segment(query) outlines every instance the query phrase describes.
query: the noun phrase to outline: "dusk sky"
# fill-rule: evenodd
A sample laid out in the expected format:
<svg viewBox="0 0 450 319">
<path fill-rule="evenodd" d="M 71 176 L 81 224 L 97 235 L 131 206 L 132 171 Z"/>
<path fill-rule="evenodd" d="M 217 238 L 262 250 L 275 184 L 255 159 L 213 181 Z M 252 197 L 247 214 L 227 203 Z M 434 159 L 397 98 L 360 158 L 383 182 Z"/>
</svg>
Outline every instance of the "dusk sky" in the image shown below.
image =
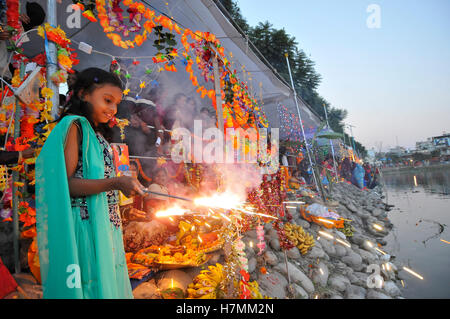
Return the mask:
<svg viewBox="0 0 450 319">
<path fill-rule="evenodd" d="M 378 147 L 381 141 L 384 150 L 397 145 L 397 138 L 400 146 L 415 148 L 415 142 L 450 131 L 450 0 L 384 0 L 376 1 L 354 0 L 293 0 L 287 1 L 249 0 L 238 0 L 243 15 L 251 26 L 267 20 L 277 28 L 285 28 L 286 32 L 295 37 L 300 47 L 316 64 L 316 71 L 323 77 L 318 91 L 332 106 L 347 109 L 349 114 L 345 122 L 354 125 L 353 131 L 355 138 L 368 148 Z M 376 11 L 367 12 L 368 7 L 373 4 L 378 6 L 380 20 L 376 19 Z"/>
</svg>

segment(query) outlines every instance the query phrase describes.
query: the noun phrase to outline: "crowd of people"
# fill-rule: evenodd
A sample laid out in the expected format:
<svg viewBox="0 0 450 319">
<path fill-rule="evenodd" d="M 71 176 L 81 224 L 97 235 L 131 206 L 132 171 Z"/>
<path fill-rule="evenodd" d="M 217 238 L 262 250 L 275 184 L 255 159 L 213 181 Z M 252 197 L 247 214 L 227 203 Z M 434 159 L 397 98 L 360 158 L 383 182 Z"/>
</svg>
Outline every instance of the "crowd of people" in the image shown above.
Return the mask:
<svg viewBox="0 0 450 319">
<path fill-rule="evenodd" d="M 379 168 L 368 163 L 360 164 L 354 161 L 349 157 L 345 157 L 340 159 L 327 154 L 321 162 L 317 157 L 314 162 L 319 163 L 317 173 L 323 186 L 327 186 L 333 180 L 339 180 L 339 178 L 353 184 L 358 187 L 372 189 L 376 187 L 379 183 L 379 177 L 380 173 Z M 315 183 L 313 174 L 314 173 L 308 160 L 304 157 L 302 152 L 295 152 L 293 147 L 280 147 L 280 165 L 286 168 L 289 180 L 295 187 L 312 185 Z"/>
</svg>

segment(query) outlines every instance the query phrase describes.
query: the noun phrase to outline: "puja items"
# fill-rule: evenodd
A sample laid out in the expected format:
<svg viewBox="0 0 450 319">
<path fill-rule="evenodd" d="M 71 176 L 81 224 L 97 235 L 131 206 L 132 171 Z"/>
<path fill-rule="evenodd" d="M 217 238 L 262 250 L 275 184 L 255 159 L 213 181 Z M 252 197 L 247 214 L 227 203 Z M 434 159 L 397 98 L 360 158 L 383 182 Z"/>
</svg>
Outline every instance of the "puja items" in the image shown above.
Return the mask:
<svg viewBox="0 0 450 319">
<path fill-rule="evenodd" d="M 315 203 L 308 206 L 302 205 L 300 208 L 300 212 L 303 218 L 308 221 L 321 225 L 328 229 L 335 228 L 344 228 L 344 220 L 337 213 L 333 212 L 326 207 L 319 204 Z"/>
<path fill-rule="evenodd" d="M 131 176 L 130 165 L 128 146 L 125 144 L 116 143 L 112 143 L 111 145 L 113 152 L 114 163 L 117 174 L 117 176 Z M 119 203 L 121 206 L 126 205 L 133 203 L 133 198 L 128 198 L 119 191 Z"/>
<path fill-rule="evenodd" d="M 134 255 L 132 259 L 133 262 L 139 264 L 146 266 L 158 267 L 162 269 L 173 269 L 189 267 L 197 267 L 207 262 L 211 257 L 194 250 L 180 246 L 151 246 L 151 247 L 141 250 Z"/>
</svg>

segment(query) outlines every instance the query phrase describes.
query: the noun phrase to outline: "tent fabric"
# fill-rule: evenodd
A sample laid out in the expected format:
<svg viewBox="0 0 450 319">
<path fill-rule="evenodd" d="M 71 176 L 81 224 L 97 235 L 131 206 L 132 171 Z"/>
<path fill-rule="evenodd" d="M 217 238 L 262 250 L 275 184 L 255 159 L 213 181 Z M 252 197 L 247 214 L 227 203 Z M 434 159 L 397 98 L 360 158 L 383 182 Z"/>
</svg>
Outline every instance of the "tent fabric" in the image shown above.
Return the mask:
<svg viewBox="0 0 450 319">
<path fill-rule="evenodd" d="M 263 109 L 272 128 L 280 128 L 280 121 L 276 103 L 283 103 L 293 114 L 298 115 L 291 89 L 273 73 L 271 69 L 259 59 L 257 55 L 248 47 L 246 41 L 224 15 L 212 0 L 187 0 L 171 1 L 166 5 L 167 1 L 153 0 L 150 5 L 172 17 L 182 26 L 195 31 L 212 32 L 221 42 L 228 56 L 231 52 L 234 57 L 228 59 L 233 63 L 232 68 L 237 70 L 237 76 L 247 84 L 250 92 L 258 101 L 263 100 Z M 57 4 L 57 22 L 66 33 L 73 41 L 73 47 L 76 51 L 81 62 L 74 68 L 78 70 L 94 66 L 108 69 L 112 59 L 119 56 L 126 57 L 134 56 L 138 57 L 155 55 L 156 50 L 153 46 L 154 34 L 150 35 L 149 39 L 139 47 L 127 50 L 114 46 L 104 33 L 99 23 L 91 23 L 81 15 L 77 21 L 77 14 L 71 7 L 73 2 L 69 0 L 63 0 L 61 4 Z M 141 62 L 132 72 L 137 80 L 142 78 L 146 68 L 153 68 L 153 72 L 146 85 L 158 86 L 164 92 L 161 103 L 168 106 L 176 94 L 181 93 L 194 97 L 199 108 L 205 106 L 212 108 L 212 102 L 206 98 L 202 100 L 196 92 L 196 87 L 192 86 L 180 60 L 174 62 L 179 72 L 158 72 L 151 59 L 137 59 Z M 306 128 L 319 126 L 320 118 L 314 114 L 299 97 L 298 101 L 303 122 Z M 28 34 L 31 41 L 23 45 L 25 53 L 35 55 L 43 51 L 43 40 L 34 33 Z M 78 49 L 78 42 L 84 42 L 91 45 L 95 51 L 103 52 L 88 54 Z M 199 83 L 209 90 L 214 88 L 212 81 L 204 82 L 198 74 Z M 46 9 L 46 0 L 36 0 L 41 6 Z M 176 40 L 180 46 L 180 36 L 176 34 Z M 134 60 L 120 59 L 130 64 Z"/>
</svg>

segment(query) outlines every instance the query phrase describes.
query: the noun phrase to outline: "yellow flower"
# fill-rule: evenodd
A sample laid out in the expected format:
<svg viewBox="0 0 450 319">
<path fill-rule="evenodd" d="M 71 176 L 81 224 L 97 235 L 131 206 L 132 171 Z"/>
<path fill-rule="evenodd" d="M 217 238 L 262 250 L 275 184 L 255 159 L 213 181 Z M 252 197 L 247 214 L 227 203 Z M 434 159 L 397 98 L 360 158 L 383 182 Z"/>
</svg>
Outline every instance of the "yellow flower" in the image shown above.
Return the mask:
<svg viewBox="0 0 450 319">
<path fill-rule="evenodd" d="M 130 89 L 125 89 L 123 92 L 124 95 L 128 95 L 128 94 L 130 91 Z"/>
<path fill-rule="evenodd" d="M 46 87 L 41 90 L 41 93 L 44 98 L 52 98 L 53 94 L 54 94 L 53 90 L 50 90 L 52 89 Z"/>
<path fill-rule="evenodd" d="M 146 82 L 144 81 L 143 80 L 140 84 L 140 88 L 145 88 L 146 86 Z"/>
</svg>

